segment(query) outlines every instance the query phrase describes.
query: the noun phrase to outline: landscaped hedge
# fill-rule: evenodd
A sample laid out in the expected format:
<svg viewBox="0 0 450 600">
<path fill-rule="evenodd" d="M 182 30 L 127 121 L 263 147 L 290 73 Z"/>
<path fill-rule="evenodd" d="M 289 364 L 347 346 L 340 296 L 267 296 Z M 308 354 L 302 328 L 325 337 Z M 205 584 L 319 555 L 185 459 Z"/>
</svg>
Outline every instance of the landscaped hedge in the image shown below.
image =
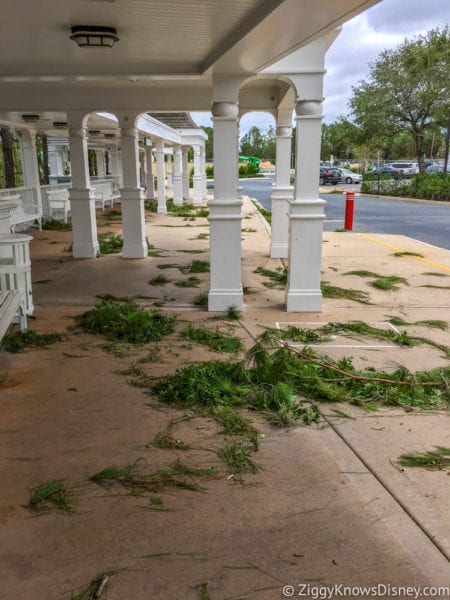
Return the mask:
<svg viewBox="0 0 450 600">
<path fill-rule="evenodd" d="M 371 194 L 397 196 L 413 198 L 450 201 L 450 173 L 445 174 L 441 173 L 417 174 L 410 178 L 394 178 L 387 174 L 378 174 L 374 175 L 369 173 L 363 176 L 363 182 L 361 188 L 361 192 Z"/>
</svg>

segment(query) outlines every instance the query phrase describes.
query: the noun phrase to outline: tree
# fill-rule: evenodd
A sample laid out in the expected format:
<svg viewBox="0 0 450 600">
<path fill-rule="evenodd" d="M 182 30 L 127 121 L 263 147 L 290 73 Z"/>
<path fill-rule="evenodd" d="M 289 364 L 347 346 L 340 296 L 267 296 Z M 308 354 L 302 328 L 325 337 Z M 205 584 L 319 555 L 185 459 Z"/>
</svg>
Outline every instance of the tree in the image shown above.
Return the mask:
<svg viewBox="0 0 450 600">
<path fill-rule="evenodd" d="M 16 187 L 15 167 L 14 160 L 14 138 L 12 132 L 9 128 L 1 128 L 0 133 L 2 144 L 4 171 L 5 188 L 12 188 Z"/>
<path fill-rule="evenodd" d="M 322 125 L 322 133 L 321 160 L 328 160 L 331 155 L 338 159 L 349 159 L 353 158 L 357 135 L 357 130 L 356 126 L 343 116 L 340 116 L 336 122 Z"/>
<path fill-rule="evenodd" d="M 243 155 L 261 157 L 264 143 L 263 135 L 258 127 L 254 126 L 242 137 L 240 145 L 240 153 Z"/>
<path fill-rule="evenodd" d="M 369 78 L 353 89 L 353 95 L 350 103 L 356 124 L 360 126 L 363 137 L 368 138 L 378 137 L 384 139 L 401 132 L 408 132 L 412 139 L 415 155 L 422 173 L 424 169 L 424 144 L 426 134 L 439 123 L 443 126 L 443 115 L 450 115 L 450 88 L 448 75 L 450 68 L 450 32 L 447 26 L 441 30 L 437 29 L 429 31 L 426 36 L 421 36 L 411 41 L 406 40 L 396 49 L 383 51 L 378 60 L 370 65 Z"/>
<path fill-rule="evenodd" d="M 205 156 L 207 160 L 209 159 L 213 159 L 214 155 L 214 131 L 213 127 L 205 126 L 200 127 L 207 133 L 208 137 L 208 138 L 205 142 Z"/>
</svg>

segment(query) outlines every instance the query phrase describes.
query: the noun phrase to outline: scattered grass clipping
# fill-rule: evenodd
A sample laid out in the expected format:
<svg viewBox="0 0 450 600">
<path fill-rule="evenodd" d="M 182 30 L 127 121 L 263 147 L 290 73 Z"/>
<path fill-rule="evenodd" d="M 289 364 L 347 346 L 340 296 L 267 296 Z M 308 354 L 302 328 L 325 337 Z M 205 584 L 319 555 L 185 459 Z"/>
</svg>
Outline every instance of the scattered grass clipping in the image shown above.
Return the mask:
<svg viewBox="0 0 450 600">
<path fill-rule="evenodd" d="M 26 508 L 33 512 L 46 512 L 54 510 L 58 510 L 67 513 L 71 512 L 74 508 L 73 504 L 69 498 L 65 482 L 62 480 L 53 480 L 42 484 L 33 490 L 30 501 Z"/>
<path fill-rule="evenodd" d="M 49 219 L 51 220 L 44 221 L 42 224 L 42 230 L 61 231 L 71 231 L 72 227 L 71 223 L 66 223 L 53 219 Z"/>
<path fill-rule="evenodd" d="M 450 469 L 450 448 L 437 446 L 435 450 L 423 452 L 424 453 L 409 453 L 401 455 L 398 461 L 401 466 L 412 467 L 420 467 L 432 470 L 446 470 Z"/>
<path fill-rule="evenodd" d="M 211 351 L 233 353 L 239 352 L 243 347 L 242 341 L 236 337 L 223 334 L 217 329 L 213 330 L 202 326 L 196 327 L 189 323 L 182 331 L 181 334 L 182 340 L 193 341 L 205 346 Z"/>
<path fill-rule="evenodd" d="M 423 255 L 419 253 L 412 252 L 406 251 L 400 251 L 393 253 L 393 256 L 398 257 L 410 256 L 423 258 Z"/>
<path fill-rule="evenodd" d="M 119 572 L 116 570 L 109 569 L 105 571 L 96 575 L 94 579 L 84 588 L 80 592 L 75 595 L 71 595 L 71 600 L 95 600 L 100 598 L 105 588 L 107 582 L 110 577 L 115 575 Z"/>
<path fill-rule="evenodd" d="M 154 277 L 150 280 L 148 281 L 149 285 L 156 286 L 161 286 L 166 284 L 170 282 L 170 281 L 166 276 L 161 274 Z"/>
<path fill-rule="evenodd" d="M 116 254 L 121 252 L 123 247 L 123 239 L 122 235 L 111 232 L 106 232 L 98 234 L 98 239 L 100 254 Z"/>
<path fill-rule="evenodd" d="M 176 438 L 172 436 L 174 423 L 170 422 L 168 426 L 160 430 L 153 439 L 147 446 L 154 446 L 159 448 L 166 449 L 186 450 L 190 449 L 190 445 L 185 443 L 180 439 Z"/>
<path fill-rule="evenodd" d="M 96 304 L 95 308 L 75 317 L 76 324 L 88 333 L 104 335 L 109 341 L 118 341 L 141 345 L 153 341 L 159 341 L 165 336 L 173 332 L 175 316 L 167 315 L 156 309 L 144 310 L 132 301 L 120 302 L 106 299 L 102 299 Z"/>
<path fill-rule="evenodd" d="M 178 488 L 196 491 L 202 491 L 197 479 L 204 477 L 210 477 L 214 475 L 214 467 L 198 468 L 187 465 L 177 460 L 166 468 L 148 473 L 142 472 L 138 465 L 138 461 L 122 468 L 112 465 L 90 477 L 91 481 L 103 487 L 108 488 L 118 485 L 122 486 L 133 494 L 141 494 L 149 492 L 154 493 L 158 492 L 167 488 Z"/>
<path fill-rule="evenodd" d="M 219 457 L 225 462 L 231 474 L 238 474 L 255 473 L 259 471 L 260 467 L 253 461 L 249 452 L 248 444 L 239 440 L 234 440 L 225 443 L 219 450 L 218 453 Z"/>
<path fill-rule="evenodd" d="M 64 335 L 58 333 L 40 334 L 31 329 L 25 332 L 17 332 L 5 335 L 1 343 L 2 347 L 8 352 L 13 353 L 17 353 L 22 352 L 29 348 L 46 348 L 50 345 L 58 341 L 61 341 L 65 339 Z"/>
<path fill-rule="evenodd" d="M 385 291 L 394 291 L 399 289 L 399 284 L 409 285 L 407 281 L 404 277 L 394 275 L 386 276 L 374 272 L 363 270 L 355 270 L 344 273 L 344 275 L 350 275 L 368 278 L 372 279 L 370 285 L 375 288 Z"/>
</svg>

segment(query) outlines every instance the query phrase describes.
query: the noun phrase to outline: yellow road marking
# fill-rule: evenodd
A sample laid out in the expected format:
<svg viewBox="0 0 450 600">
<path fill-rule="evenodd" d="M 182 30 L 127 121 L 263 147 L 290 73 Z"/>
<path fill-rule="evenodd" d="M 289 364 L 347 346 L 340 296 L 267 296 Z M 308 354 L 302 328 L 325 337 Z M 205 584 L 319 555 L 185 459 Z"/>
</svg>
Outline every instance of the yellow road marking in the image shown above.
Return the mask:
<svg viewBox="0 0 450 600">
<path fill-rule="evenodd" d="M 369 235 L 361 233 L 358 233 L 359 236 L 378 244 L 384 246 L 397 252 L 407 252 L 403 249 L 377 239 Z M 450 272 L 450 268 L 446 266 L 423 257 L 417 256 L 409 256 L 411 258 L 424 262 L 437 268 L 441 269 L 445 271 Z"/>
</svg>

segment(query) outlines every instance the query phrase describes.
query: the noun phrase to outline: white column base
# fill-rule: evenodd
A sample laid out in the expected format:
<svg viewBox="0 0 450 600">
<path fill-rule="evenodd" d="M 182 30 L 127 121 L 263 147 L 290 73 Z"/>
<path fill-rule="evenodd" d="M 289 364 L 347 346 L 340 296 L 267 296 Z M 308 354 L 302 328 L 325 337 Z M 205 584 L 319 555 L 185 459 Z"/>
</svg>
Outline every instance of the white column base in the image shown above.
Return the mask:
<svg viewBox="0 0 450 600">
<path fill-rule="evenodd" d="M 232 306 L 236 307 L 239 311 L 243 309 L 243 292 L 242 288 L 239 290 L 219 289 L 211 290 L 209 291 L 208 300 L 208 311 L 212 312 L 217 311 L 219 312 L 228 310 Z"/>
<path fill-rule="evenodd" d="M 275 187 L 272 190 L 272 201 L 271 205 L 272 219 L 271 227 L 272 233 L 270 249 L 270 258 L 288 258 L 289 254 L 289 204 L 293 197 L 293 186 Z"/>
<path fill-rule="evenodd" d="M 182 181 L 182 176 L 181 174 L 177 175 L 174 174 L 173 178 L 174 184 L 173 204 L 177 206 L 182 206 L 183 204 Z"/>
<path fill-rule="evenodd" d="M 322 308 L 322 295 L 320 289 L 318 290 L 288 290 L 286 297 L 286 308 L 287 312 L 321 312 Z"/>
<path fill-rule="evenodd" d="M 151 200 L 155 199 L 154 183 L 154 179 L 152 174 L 147 174 L 146 179 L 146 199 Z M 151 164 L 150 167 L 148 168 L 151 168 Z"/>
<path fill-rule="evenodd" d="M 286 294 L 286 307 L 288 312 L 313 312 L 320 311 L 322 306 L 322 296 L 320 283 L 321 277 L 322 239 L 324 214 L 323 209 L 325 201 L 318 199 L 308 199 L 303 200 L 293 200 L 290 204 L 289 227 L 289 253 L 288 282 Z"/>
<path fill-rule="evenodd" d="M 145 217 L 143 193 L 141 188 L 123 188 L 120 190 L 122 203 L 122 215 L 123 235 L 124 245 L 123 243 L 122 257 L 126 259 L 141 259 L 148 256 L 148 248 L 145 235 Z"/>
<path fill-rule="evenodd" d="M 94 191 L 88 188 L 70 188 L 69 193 L 71 209 L 71 216 L 73 236 L 73 257 L 86 259 L 99 257 L 99 246 L 97 238 Z"/>
<path fill-rule="evenodd" d="M 193 205 L 201 205 L 203 201 L 202 186 L 202 176 L 200 175 L 195 175 L 194 173 L 193 180 Z"/>
<path fill-rule="evenodd" d="M 209 205 L 210 239 L 211 279 L 208 300 L 208 311 L 226 311 L 230 306 L 234 306 L 241 311 L 243 307 L 243 293 L 241 281 L 241 224 L 242 216 L 241 212 L 242 202 L 234 199 L 229 201 L 213 201 Z"/>
</svg>

